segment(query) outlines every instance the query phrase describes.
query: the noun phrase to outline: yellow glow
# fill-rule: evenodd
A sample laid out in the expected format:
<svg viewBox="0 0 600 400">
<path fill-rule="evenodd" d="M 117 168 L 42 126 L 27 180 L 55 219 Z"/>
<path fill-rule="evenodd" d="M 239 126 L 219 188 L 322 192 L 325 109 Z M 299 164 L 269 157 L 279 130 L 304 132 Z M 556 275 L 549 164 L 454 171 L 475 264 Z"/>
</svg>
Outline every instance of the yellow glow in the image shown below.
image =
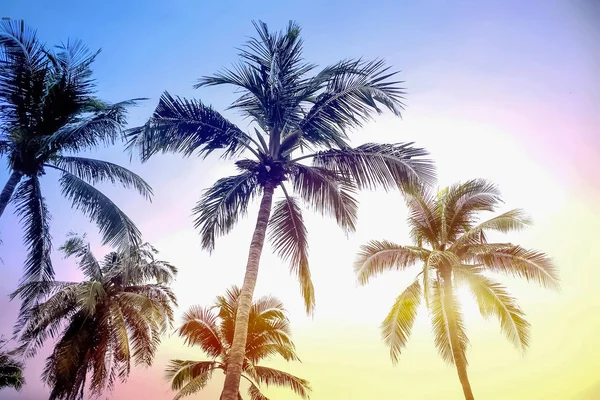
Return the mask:
<svg viewBox="0 0 600 400">
<path fill-rule="evenodd" d="M 462 313 L 469 319 L 476 319 L 480 314 L 479 308 L 469 287 L 465 285 L 461 285 L 456 288 L 456 292 L 461 309 Z"/>
</svg>

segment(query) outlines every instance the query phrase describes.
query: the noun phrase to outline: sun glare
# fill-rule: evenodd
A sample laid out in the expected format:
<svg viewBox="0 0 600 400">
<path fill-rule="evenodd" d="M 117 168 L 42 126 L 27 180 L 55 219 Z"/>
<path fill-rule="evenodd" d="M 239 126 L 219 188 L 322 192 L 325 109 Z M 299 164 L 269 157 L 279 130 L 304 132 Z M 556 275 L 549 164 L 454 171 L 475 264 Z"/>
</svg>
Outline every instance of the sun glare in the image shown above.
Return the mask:
<svg viewBox="0 0 600 400">
<path fill-rule="evenodd" d="M 464 285 L 460 285 L 457 289 L 457 295 L 461 308 L 463 314 L 466 318 L 471 319 L 475 318 L 480 315 L 479 308 L 475 299 L 473 295 L 468 286 Z"/>
</svg>

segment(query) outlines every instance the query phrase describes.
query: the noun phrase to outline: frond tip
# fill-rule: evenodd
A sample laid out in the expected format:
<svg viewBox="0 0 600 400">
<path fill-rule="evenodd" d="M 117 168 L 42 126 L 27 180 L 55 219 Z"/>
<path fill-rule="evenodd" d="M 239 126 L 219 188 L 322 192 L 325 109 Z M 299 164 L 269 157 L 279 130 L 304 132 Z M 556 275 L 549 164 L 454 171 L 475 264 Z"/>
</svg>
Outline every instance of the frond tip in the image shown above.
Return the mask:
<svg viewBox="0 0 600 400">
<path fill-rule="evenodd" d="M 381 327 L 383 339 L 385 344 L 390 347 L 390 356 L 393 363 L 397 363 L 402 349 L 406 344 L 409 337 L 417 314 L 418 308 L 421 302 L 422 290 L 419 280 L 415 280 L 396 300 L 382 324 Z"/>
<path fill-rule="evenodd" d="M 295 198 L 287 196 L 283 199 L 275 204 L 269 224 L 270 228 L 269 233 L 272 245 L 276 253 L 285 260 L 290 260 L 290 269 L 298 278 L 305 303 L 307 313 L 312 313 L 315 305 L 314 288 L 311 277 L 308 261 L 308 233 L 303 220 L 301 210 Z"/>
</svg>

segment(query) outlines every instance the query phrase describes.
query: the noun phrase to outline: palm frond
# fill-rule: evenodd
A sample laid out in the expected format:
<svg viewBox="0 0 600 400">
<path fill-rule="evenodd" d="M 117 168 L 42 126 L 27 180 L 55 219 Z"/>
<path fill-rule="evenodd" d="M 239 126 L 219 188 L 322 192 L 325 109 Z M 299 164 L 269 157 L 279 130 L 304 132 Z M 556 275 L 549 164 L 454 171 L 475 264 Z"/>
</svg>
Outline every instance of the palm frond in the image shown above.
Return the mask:
<svg viewBox="0 0 600 400">
<path fill-rule="evenodd" d="M 250 397 L 250 400 L 269 400 L 266 396 L 261 393 L 259 388 L 252 382 L 250 381 L 249 387 L 248 389 L 248 393 Z"/>
<path fill-rule="evenodd" d="M 315 305 L 314 288 L 312 283 L 308 260 L 308 249 L 307 230 L 305 226 L 300 208 L 295 198 L 291 197 L 286 194 L 285 198 L 277 202 L 273 208 L 272 216 L 269 222 L 269 233 L 271 245 L 276 253 L 285 260 L 290 262 L 290 268 L 292 273 L 296 275 L 299 281 L 307 313 L 312 313 Z"/>
<path fill-rule="evenodd" d="M 483 211 L 494 211 L 500 201 L 500 193 L 496 185 L 483 179 L 475 179 L 462 183 L 458 183 L 451 186 L 446 190 L 441 199 L 437 203 L 438 213 L 443 213 L 445 217 L 441 218 L 443 242 L 452 241 L 463 233 L 475 223 L 477 213 Z"/>
<path fill-rule="evenodd" d="M 194 99 L 190 100 L 171 96 L 168 92 L 164 92 L 161 97 L 152 117 L 145 125 L 127 130 L 128 148 L 138 151 L 142 160 L 147 160 L 153 155 L 161 152 L 181 153 L 186 156 L 191 156 L 195 151 L 202 155 L 206 155 L 217 149 L 224 149 L 227 156 L 232 156 L 238 153 L 248 146 L 249 139 L 247 135 L 212 108 Z"/>
<path fill-rule="evenodd" d="M 206 373 L 208 374 L 197 376 L 199 377 L 194 378 L 184 385 L 175 396 L 172 400 L 179 400 L 184 397 L 196 393 L 204 388 L 207 384 L 210 379 L 211 373 Z"/>
<path fill-rule="evenodd" d="M 398 363 L 402 347 L 405 347 L 413 326 L 421 300 L 422 290 L 419 281 L 415 280 L 411 285 L 407 287 L 401 295 L 396 300 L 390 311 L 381 325 L 382 335 L 384 342 L 390 349 L 390 356 L 393 363 Z"/>
<path fill-rule="evenodd" d="M 410 228 L 410 237 L 415 243 L 424 242 L 428 243 L 433 248 L 438 248 L 440 244 L 441 222 L 439 215 L 436 214 L 436 204 L 435 199 L 430 190 L 427 186 L 420 184 L 415 184 L 407 187 L 404 192 L 405 201 L 409 211 L 408 224 Z"/>
<path fill-rule="evenodd" d="M 336 137 L 345 138 L 345 130 L 361 127 L 363 123 L 371 119 L 373 114 L 381 114 L 381 105 L 399 117 L 403 108 L 403 89 L 398 86 L 401 82 L 389 80 L 395 76 L 397 72 L 390 72 L 390 67 L 386 66 L 383 60 L 377 60 L 366 62 L 362 60 L 346 61 L 342 65 L 346 68 L 337 68 L 334 75 L 329 77 L 325 88 L 314 101 L 314 105 L 299 124 L 305 139 L 308 143 L 317 145 L 332 144 L 331 139 Z"/>
<path fill-rule="evenodd" d="M 354 270 L 359 283 L 362 285 L 366 284 L 371 278 L 387 270 L 395 269 L 401 270 L 413 265 L 418 261 L 425 261 L 429 254 L 428 250 L 422 248 L 410 246 L 402 246 L 386 241 L 370 241 L 368 244 L 361 246 L 360 251 L 354 264 Z"/>
<path fill-rule="evenodd" d="M 20 129 L 29 127 L 36 124 L 32 116 L 37 105 L 37 101 L 43 97 L 45 92 L 44 81 L 49 73 L 46 52 L 43 44 L 37 38 L 36 31 L 27 26 L 21 21 L 0 21 L 0 124 Z"/>
<path fill-rule="evenodd" d="M 67 240 L 59 249 L 68 257 L 74 256 L 79 258 L 79 267 L 86 277 L 93 280 L 101 280 L 103 276 L 101 266 L 91 251 L 89 243 L 85 241 L 85 235 L 81 236 L 71 233 L 70 233 Z"/>
<path fill-rule="evenodd" d="M 209 377 L 209 373 L 216 368 L 220 368 L 221 364 L 214 361 L 198 361 L 180 360 L 176 359 L 170 361 L 166 369 L 166 379 L 171 382 L 171 390 L 177 391 L 183 388 L 185 384 L 199 377 L 206 379 L 206 384 Z"/>
<path fill-rule="evenodd" d="M 62 171 L 62 175 L 60 182 L 62 194 L 70 200 L 73 206 L 81 211 L 93 221 L 96 222 L 103 239 L 103 244 L 107 244 L 115 247 L 139 244 L 140 240 L 141 234 L 131 219 L 106 196 L 85 181 L 66 171 Z"/>
<path fill-rule="evenodd" d="M 494 231 L 506 233 L 523 229 L 531 224 L 531 220 L 522 209 L 514 209 L 485 221 L 473 227 L 458 237 L 452 244 L 451 249 L 459 254 L 460 254 L 464 247 L 472 244 L 483 243 L 482 236 L 488 231 Z"/>
<path fill-rule="evenodd" d="M 7 341 L 0 337 L 0 389 L 8 387 L 11 387 L 16 390 L 19 391 L 25 383 L 24 375 L 23 377 L 24 364 L 21 360 L 17 359 L 13 353 L 3 349 Z"/>
<path fill-rule="evenodd" d="M 359 189 L 375 189 L 379 187 L 387 190 L 405 187 L 421 181 L 427 183 L 433 182 L 435 175 L 433 162 L 424 158 L 428 154 L 424 149 L 412 147 L 412 143 L 398 144 L 383 144 L 367 143 L 354 148 L 333 149 L 320 152 L 297 159 L 312 158 L 314 166 L 325 168 L 339 173 L 345 178 L 354 182 Z"/>
<path fill-rule="evenodd" d="M 21 283 L 37 281 L 50 281 L 55 277 L 50 255 L 52 246 L 49 228 L 50 215 L 47 209 L 44 197 L 41 192 L 40 183 L 37 176 L 23 180 L 15 192 L 14 199 L 16 203 L 16 212 L 25 228 L 24 241 L 28 248 L 28 255 L 25 262 L 24 271 Z M 27 303 L 27 299 L 23 299 Z"/>
<path fill-rule="evenodd" d="M 77 305 L 78 283 L 68 282 L 59 282 L 51 283 L 41 282 L 45 286 L 41 291 L 49 297 L 41 303 L 41 301 L 36 304 L 30 302 L 27 307 L 22 307 L 14 328 L 15 337 L 19 337 L 20 342 L 19 353 L 23 354 L 26 358 L 33 357 L 48 337 L 55 337 L 69 318 L 77 312 Z M 31 290 L 28 286 L 36 284 L 40 284 L 40 282 L 34 282 L 22 286 L 12 295 L 13 297 L 22 290 L 27 292 Z M 39 300 L 38 296 L 35 300 Z"/>
<path fill-rule="evenodd" d="M 66 151 L 80 151 L 96 147 L 102 145 L 113 145 L 120 135 L 126 124 L 127 108 L 138 103 L 139 99 L 134 99 L 112 104 L 107 104 L 97 101 L 87 101 L 91 104 L 81 104 L 80 107 L 83 112 L 86 107 L 90 109 L 78 116 L 73 117 L 60 127 L 51 135 L 44 138 L 44 143 L 45 147 L 41 152 L 51 154 L 59 150 Z"/>
<path fill-rule="evenodd" d="M 354 232 L 356 228 L 357 210 L 358 206 L 354 195 L 356 192 L 354 185 L 349 181 L 344 179 L 336 173 L 324 168 L 306 166 L 299 164 L 294 164 L 295 173 L 290 176 L 294 187 L 294 191 L 298 193 L 308 205 L 313 207 L 317 211 L 335 217 L 339 226 L 347 232 Z"/>
<path fill-rule="evenodd" d="M 272 385 L 275 386 L 286 387 L 292 389 L 297 394 L 303 398 L 308 400 L 311 389 L 308 381 L 282 371 L 271 368 L 260 366 L 255 366 L 256 371 L 259 383 L 268 386 Z"/>
<path fill-rule="evenodd" d="M 501 272 L 526 279 L 527 281 L 537 283 L 546 288 L 559 289 L 559 279 L 557 270 L 551 258 L 544 253 L 534 250 L 530 250 L 514 245 L 488 245 L 487 244 L 470 246 L 464 258 L 477 264 L 483 264 L 486 269 L 495 272 Z"/>
<path fill-rule="evenodd" d="M 450 333 L 451 326 L 455 326 L 458 340 L 459 349 L 456 350 L 461 355 L 466 364 L 466 349 L 469 342 L 467 337 L 463 320 L 458 300 L 455 296 L 452 300 L 452 304 L 448 304 L 445 300 L 442 291 L 442 286 L 437 278 L 432 283 L 432 291 L 430 312 L 435 343 L 439 353 L 443 360 L 451 364 L 455 362 Z"/>
<path fill-rule="evenodd" d="M 136 190 L 149 201 L 153 195 L 152 188 L 140 176 L 125 168 L 109 162 L 81 157 L 77 157 L 57 156 L 49 163 L 74 175 L 83 180 L 94 185 L 101 182 L 109 182 L 113 184 L 117 183 L 126 188 L 132 188 Z"/>
<path fill-rule="evenodd" d="M 202 197 L 193 211 L 196 216 L 195 223 L 195 227 L 200 229 L 202 240 L 202 247 L 211 251 L 214 249 L 216 237 L 229 233 L 233 228 L 237 222 L 239 217 L 244 216 L 247 212 L 248 205 L 257 193 L 260 188 L 256 175 L 253 172 L 247 171 L 234 176 L 219 179 L 212 187 L 205 191 Z"/>
<path fill-rule="evenodd" d="M 183 314 L 183 323 L 178 331 L 179 335 L 184 338 L 186 345 L 199 345 L 208 356 L 215 358 L 221 356 L 224 352 L 224 347 L 222 342 L 217 324 L 216 316 L 208 309 L 196 306 L 193 306 Z"/>
<path fill-rule="evenodd" d="M 479 306 L 481 314 L 485 317 L 496 316 L 500 322 L 502 331 L 510 342 L 523 351 L 526 350 L 530 342 L 529 323 L 525 320 L 525 315 L 518 305 L 515 298 L 510 295 L 504 286 L 481 274 L 479 268 L 454 268 L 455 277 L 467 284 L 470 288 Z"/>
</svg>

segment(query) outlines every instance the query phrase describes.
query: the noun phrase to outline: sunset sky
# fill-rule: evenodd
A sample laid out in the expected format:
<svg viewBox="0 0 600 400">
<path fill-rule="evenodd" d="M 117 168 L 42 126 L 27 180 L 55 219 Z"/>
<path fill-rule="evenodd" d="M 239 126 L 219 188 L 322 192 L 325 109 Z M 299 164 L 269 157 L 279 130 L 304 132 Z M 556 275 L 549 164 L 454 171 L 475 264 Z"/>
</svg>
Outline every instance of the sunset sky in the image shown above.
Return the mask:
<svg viewBox="0 0 600 400">
<path fill-rule="evenodd" d="M 238 48 L 254 31 L 250 20 L 262 19 L 273 29 L 283 28 L 291 18 L 302 25 L 306 59 L 324 66 L 348 57 L 383 58 L 398 70 L 407 90 L 406 109 L 402 119 L 386 114 L 353 135 L 353 143 L 414 141 L 428 150 L 436 161 L 440 186 L 472 178 L 488 178 L 499 185 L 505 201 L 503 209 L 523 208 L 534 218 L 535 226 L 506 240 L 549 253 L 560 269 L 562 292 L 552 292 L 522 281 L 500 277 L 518 298 L 532 325 L 532 346 L 522 355 L 501 334 L 498 321 L 481 319 L 472 300 L 464 295 L 468 334 L 471 342 L 468 354 L 470 379 L 476 399 L 587 400 L 600 399 L 600 289 L 600 166 L 600 3 L 594 0 L 413 1 L 154 1 L 76 1 L 0 0 L 0 16 L 26 20 L 48 45 L 71 38 L 82 39 L 91 49 L 103 48 L 94 66 L 100 97 L 111 102 L 144 96 L 150 99 L 130 112 L 131 126 L 146 122 L 164 89 L 179 96 L 201 98 L 245 129 L 247 122 L 225 108 L 236 96 L 228 87 L 192 90 L 195 80 L 236 62 Z M 334 222 L 306 212 L 305 217 L 310 234 L 310 259 L 317 299 L 315 318 L 306 317 L 298 285 L 288 273 L 288 267 L 265 248 L 255 295 L 275 294 L 288 308 L 301 364 L 274 360 L 268 363 L 311 381 L 313 400 L 409 399 L 424 400 L 463 398 L 456 371 L 437 355 L 424 306 L 399 364 L 392 366 L 378 328 L 394 300 L 415 274 L 391 272 L 359 288 L 351 268 L 358 246 L 373 238 L 409 244 L 405 207 L 399 193 L 361 193 L 358 232 L 346 238 Z M 199 236 L 193 227 L 191 211 L 204 189 L 233 170 L 231 163 L 213 157 L 206 160 L 158 155 L 145 164 L 130 160 L 120 144 L 92 154 L 130 167 L 153 185 L 155 196 L 151 204 L 132 192 L 106 185 L 102 188 L 136 222 L 146 240 L 159 249 L 161 258 L 175 264 L 180 270 L 174 289 L 179 298 L 178 318 L 191 304 L 207 305 L 232 284 L 241 284 L 256 210 L 255 206 L 229 237 L 219 239 L 213 255 L 201 250 Z M 129 380 L 103 399 L 171 399 L 174 395 L 164 377 L 164 367 L 170 358 L 203 359 L 201 351 L 183 346 L 183 341 L 175 335 L 165 337 L 152 369 L 135 368 Z M 19 305 L 6 297 L 17 285 L 25 256 L 21 231 L 11 205 L 0 221 L 0 334 L 10 335 Z M 50 172 L 41 181 L 52 215 L 52 233 L 56 249 L 69 231 L 88 232 L 97 256 L 110 249 L 101 247 L 96 227 L 62 198 L 55 185 L 57 176 Z M 0 391 L 0 399 L 43 399 L 49 391 L 38 381 L 49 346 L 26 364 L 27 384 L 19 394 L 8 389 Z M 79 280 L 81 276 L 73 262 L 53 253 L 58 280 Z M 190 399 L 217 399 L 223 379 L 218 373 L 208 388 Z M 298 399 L 288 390 L 268 389 L 265 394 L 276 400 Z M 9 178 L 5 168 L 0 169 L 0 186 Z"/>
</svg>

